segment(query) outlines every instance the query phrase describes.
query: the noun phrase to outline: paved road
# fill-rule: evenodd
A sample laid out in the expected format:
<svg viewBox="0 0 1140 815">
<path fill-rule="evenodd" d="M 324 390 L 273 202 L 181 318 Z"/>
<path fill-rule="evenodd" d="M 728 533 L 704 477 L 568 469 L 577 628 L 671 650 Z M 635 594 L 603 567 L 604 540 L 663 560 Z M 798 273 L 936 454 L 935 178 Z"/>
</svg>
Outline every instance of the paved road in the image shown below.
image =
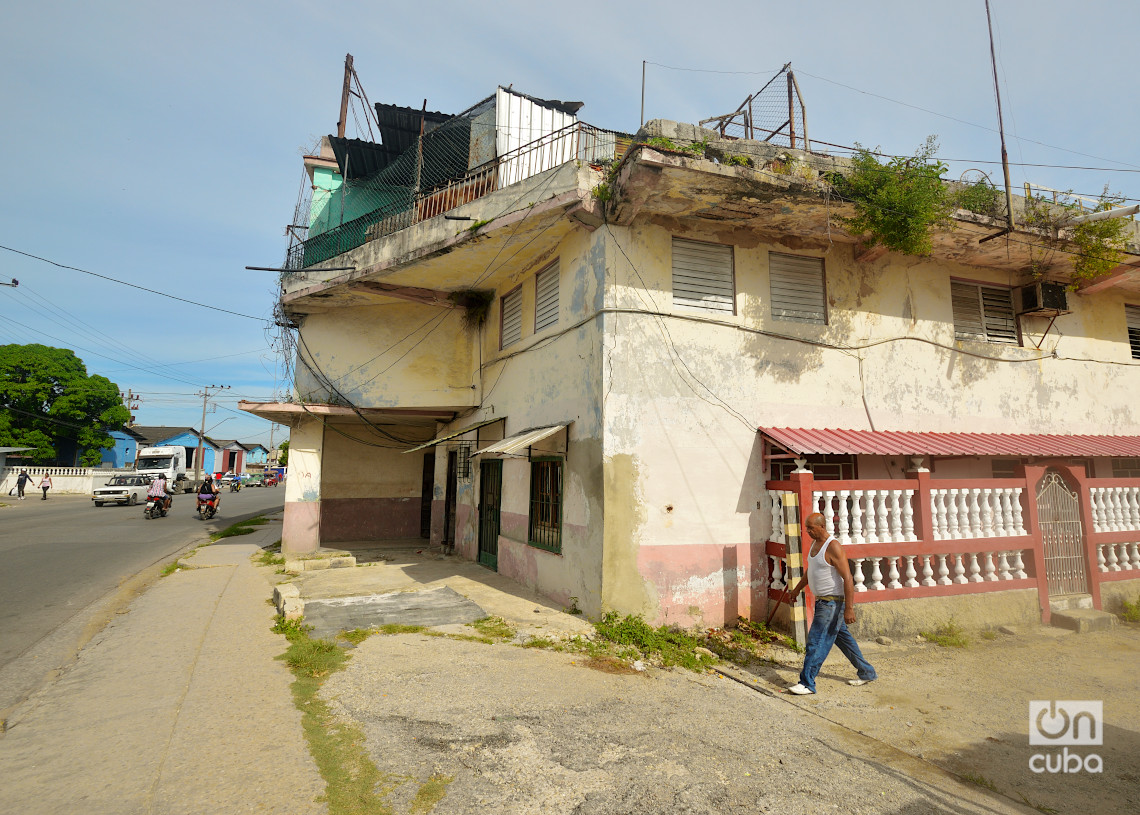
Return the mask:
<svg viewBox="0 0 1140 815">
<path fill-rule="evenodd" d="M 196 538 L 229 525 L 238 519 L 282 507 L 284 488 L 248 488 L 239 493 L 224 493 L 220 516 L 204 524 L 193 513 L 193 495 L 176 496 L 170 516 L 147 521 L 141 507 L 111 506 L 95 508 L 88 496 L 55 495 L 46 502 L 30 496 L 23 502 L 4 497 L 0 505 L 0 711 L 6 708 L 28 692 L 76 646 L 96 608 L 125 583 L 148 567 L 168 559 Z"/>
</svg>

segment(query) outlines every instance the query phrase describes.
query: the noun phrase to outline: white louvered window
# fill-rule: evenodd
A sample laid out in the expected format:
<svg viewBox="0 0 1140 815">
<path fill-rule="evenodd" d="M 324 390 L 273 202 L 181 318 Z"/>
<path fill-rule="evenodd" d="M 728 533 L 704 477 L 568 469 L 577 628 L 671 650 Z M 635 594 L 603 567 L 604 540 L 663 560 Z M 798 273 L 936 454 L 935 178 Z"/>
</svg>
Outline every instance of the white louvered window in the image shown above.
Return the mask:
<svg viewBox="0 0 1140 815">
<path fill-rule="evenodd" d="M 559 265 L 556 261 L 536 274 L 535 285 L 536 294 L 535 301 L 535 329 L 536 333 L 557 323 L 559 314 Z"/>
<path fill-rule="evenodd" d="M 1018 338 L 1012 300 L 1011 289 L 956 281 L 951 281 L 952 304 L 955 339 L 1018 345 Z"/>
<path fill-rule="evenodd" d="M 505 348 L 522 339 L 522 291 L 520 286 L 501 298 L 501 337 L 500 348 Z"/>
<path fill-rule="evenodd" d="M 1125 310 L 1128 338 L 1131 351 L 1131 355 L 1133 359 L 1140 359 L 1140 306 L 1125 305 Z"/>
<path fill-rule="evenodd" d="M 769 268 L 772 318 L 780 320 L 819 324 L 827 324 L 826 291 L 823 259 L 773 253 L 769 253 Z"/>
<path fill-rule="evenodd" d="M 673 303 L 676 305 L 730 315 L 735 313 L 735 295 L 733 265 L 733 250 L 731 246 L 673 238 L 672 245 L 672 269 Z"/>
</svg>

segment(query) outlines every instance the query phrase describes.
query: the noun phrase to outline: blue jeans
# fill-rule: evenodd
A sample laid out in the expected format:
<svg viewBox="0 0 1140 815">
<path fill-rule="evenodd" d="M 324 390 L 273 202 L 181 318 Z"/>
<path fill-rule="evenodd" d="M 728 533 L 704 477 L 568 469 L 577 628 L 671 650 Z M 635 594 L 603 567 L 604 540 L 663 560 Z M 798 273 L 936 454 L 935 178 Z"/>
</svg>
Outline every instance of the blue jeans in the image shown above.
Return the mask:
<svg viewBox="0 0 1140 815">
<path fill-rule="evenodd" d="M 874 668 L 865 660 L 857 643 L 844 622 L 845 602 L 816 599 L 814 607 L 814 617 L 808 636 L 805 657 L 799 680 L 801 684 L 815 692 L 815 679 L 833 645 L 837 646 L 856 668 L 860 679 L 869 681 L 878 678 Z"/>
</svg>

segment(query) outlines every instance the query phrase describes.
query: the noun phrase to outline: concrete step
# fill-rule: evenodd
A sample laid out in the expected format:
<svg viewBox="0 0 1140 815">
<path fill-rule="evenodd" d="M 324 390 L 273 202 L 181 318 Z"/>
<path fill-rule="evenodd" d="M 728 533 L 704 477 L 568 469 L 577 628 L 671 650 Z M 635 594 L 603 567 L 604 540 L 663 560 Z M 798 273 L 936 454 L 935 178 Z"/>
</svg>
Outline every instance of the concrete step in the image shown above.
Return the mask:
<svg viewBox="0 0 1140 815">
<path fill-rule="evenodd" d="M 1109 613 L 1093 609 L 1078 608 L 1051 612 L 1050 622 L 1052 626 L 1069 629 L 1079 633 L 1084 633 L 1092 631 L 1111 630 L 1116 624 L 1116 617 Z"/>
<path fill-rule="evenodd" d="M 1093 609 L 1093 604 L 1091 595 L 1087 594 L 1072 594 L 1066 595 L 1051 596 L 1049 599 L 1051 612 L 1079 609 Z"/>
</svg>

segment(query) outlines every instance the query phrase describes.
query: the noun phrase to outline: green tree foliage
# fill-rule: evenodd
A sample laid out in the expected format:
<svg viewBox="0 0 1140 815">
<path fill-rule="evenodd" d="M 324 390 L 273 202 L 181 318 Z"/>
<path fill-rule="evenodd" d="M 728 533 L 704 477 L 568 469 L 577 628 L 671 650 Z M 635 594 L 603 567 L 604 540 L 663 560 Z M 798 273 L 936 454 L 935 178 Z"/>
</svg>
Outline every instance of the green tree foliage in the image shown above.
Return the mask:
<svg viewBox="0 0 1140 815">
<path fill-rule="evenodd" d="M 0 446 L 32 447 L 28 454 L 36 464 L 55 462 L 60 440 L 73 440 L 83 452 L 80 465 L 93 466 L 100 462 L 102 449 L 112 447 L 115 441 L 108 433 L 122 428 L 131 417 L 121 402 L 118 386 L 103 376 L 89 376 L 82 361 L 70 350 L 33 344 L 0 346 L 0 441 Z"/>
<path fill-rule="evenodd" d="M 289 442 L 290 441 L 286 440 L 279 445 L 279 457 L 277 462 L 278 466 L 286 467 L 288 462 Z"/>
<path fill-rule="evenodd" d="M 896 157 L 883 164 L 875 154 L 857 143 L 858 151 L 852 158 L 850 172 L 830 179 L 839 195 L 853 203 L 856 213 L 854 217 L 843 219 L 845 227 L 858 235 L 869 234 L 873 245 L 881 244 L 892 250 L 919 256 L 929 255 L 932 250 L 931 232 L 933 227 L 948 223 L 953 210 L 953 203 L 940 177 L 948 166 L 932 159 L 939 145 L 935 136 L 930 136 L 911 158 Z"/>
</svg>

